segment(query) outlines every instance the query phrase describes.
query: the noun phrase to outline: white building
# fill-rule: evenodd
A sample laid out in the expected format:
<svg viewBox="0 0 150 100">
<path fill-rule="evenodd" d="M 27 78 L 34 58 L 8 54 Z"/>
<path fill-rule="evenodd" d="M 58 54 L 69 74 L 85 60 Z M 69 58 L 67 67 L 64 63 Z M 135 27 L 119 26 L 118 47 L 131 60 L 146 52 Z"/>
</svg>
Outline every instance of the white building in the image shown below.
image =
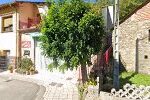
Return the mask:
<svg viewBox="0 0 150 100">
<path fill-rule="evenodd" d="M 24 56 L 27 56 L 32 59 L 32 60 L 37 68 L 37 69 L 41 69 L 45 68 L 46 64 L 46 58 L 40 53 L 42 52 L 39 46 L 39 43 L 38 38 L 40 34 L 39 31 L 38 26 L 41 20 L 41 15 L 46 13 L 46 10 L 47 8 L 44 3 L 44 0 L 19 0 L 5 0 L 0 3 L 0 69 L 6 69 L 8 65 L 8 63 L 16 67 L 18 62 L 18 59 Z M 9 62 L 8 60 L 9 57 Z"/>
</svg>

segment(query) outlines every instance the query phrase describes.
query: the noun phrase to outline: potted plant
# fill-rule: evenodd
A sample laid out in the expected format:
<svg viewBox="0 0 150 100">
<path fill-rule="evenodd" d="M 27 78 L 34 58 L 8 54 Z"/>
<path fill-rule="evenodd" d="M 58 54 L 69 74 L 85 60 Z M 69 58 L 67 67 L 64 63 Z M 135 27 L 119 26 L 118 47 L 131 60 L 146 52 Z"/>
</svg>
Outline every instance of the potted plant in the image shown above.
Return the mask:
<svg viewBox="0 0 150 100">
<path fill-rule="evenodd" d="M 26 57 L 24 57 L 19 61 L 17 69 L 19 73 L 29 75 L 30 73 L 30 69 L 33 65 L 33 63 L 31 59 Z"/>
<path fill-rule="evenodd" d="M 13 73 L 13 67 L 14 66 L 10 65 L 9 64 L 8 69 L 10 72 L 11 73 Z"/>
<path fill-rule="evenodd" d="M 33 75 L 35 70 L 36 69 L 32 66 L 31 68 L 30 66 L 30 75 Z"/>
<path fill-rule="evenodd" d="M 29 75 L 30 74 L 30 70 L 27 69 L 26 71 L 26 75 Z"/>
</svg>

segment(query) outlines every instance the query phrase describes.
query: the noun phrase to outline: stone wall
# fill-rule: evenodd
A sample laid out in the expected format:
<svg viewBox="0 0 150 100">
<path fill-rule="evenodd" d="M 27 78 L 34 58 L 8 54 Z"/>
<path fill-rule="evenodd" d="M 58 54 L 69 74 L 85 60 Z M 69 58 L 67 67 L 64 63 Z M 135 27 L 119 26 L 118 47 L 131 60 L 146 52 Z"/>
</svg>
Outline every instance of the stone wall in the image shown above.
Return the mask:
<svg viewBox="0 0 150 100">
<path fill-rule="evenodd" d="M 127 66 L 125 66 L 127 70 L 134 70 L 135 68 L 135 57 L 136 53 L 135 55 L 136 41 L 136 33 L 138 28 L 136 27 L 138 26 L 136 21 L 131 21 L 130 18 L 129 19 L 124 22 L 124 23 L 120 25 L 120 30 L 119 34 L 120 32 L 119 41 L 119 47 L 121 59 L 121 62 L 125 62 L 123 63 Z"/>
<path fill-rule="evenodd" d="M 124 66 L 127 70 L 138 71 L 144 73 L 150 73 L 150 41 L 148 40 L 149 38 L 150 32 L 149 34 L 150 26 L 150 2 L 143 7 L 137 11 L 127 19 L 123 22 L 120 24 L 119 39 L 119 46 L 121 61 Z M 111 40 L 114 41 L 114 40 L 115 39 Z"/>
</svg>

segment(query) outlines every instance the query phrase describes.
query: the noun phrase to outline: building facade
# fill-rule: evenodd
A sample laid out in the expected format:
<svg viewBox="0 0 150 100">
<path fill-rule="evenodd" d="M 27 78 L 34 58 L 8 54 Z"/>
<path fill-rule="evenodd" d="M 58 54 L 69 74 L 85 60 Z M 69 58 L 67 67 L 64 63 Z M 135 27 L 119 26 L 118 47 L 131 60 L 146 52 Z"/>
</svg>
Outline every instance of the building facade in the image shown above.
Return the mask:
<svg viewBox="0 0 150 100">
<path fill-rule="evenodd" d="M 120 57 L 121 63 L 126 70 L 130 70 L 142 73 L 146 73 L 149 74 L 150 72 L 150 1 L 148 0 L 146 2 L 141 5 L 137 8 L 130 14 L 120 23 L 119 32 L 119 43 Z"/>
<path fill-rule="evenodd" d="M 40 53 L 42 52 L 39 46 L 39 42 L 40 43 L 38 38 L 40 33 L 39 34 L 39 29 L 38 25 L 40 24 L 42 18 L 42 14 L 45 14 L 46 10 L 47 9 L 45 3 L 44 5 L 44 0 L 21 0 L 23 1 L 17 0 L 7 0 L 9 1 L 5 0 L 0 3 L 0 68 L 2 69 L 6 69 L 8 65 L 12 65 L 15 67 L 17 67 L 18 62 L 20 58 L 24 56 L 29 56 L 27 57 L 31 58 L 35 65 L 41 67 L 43 62 L 39 59 L 47 59 Z"/>
</svg>

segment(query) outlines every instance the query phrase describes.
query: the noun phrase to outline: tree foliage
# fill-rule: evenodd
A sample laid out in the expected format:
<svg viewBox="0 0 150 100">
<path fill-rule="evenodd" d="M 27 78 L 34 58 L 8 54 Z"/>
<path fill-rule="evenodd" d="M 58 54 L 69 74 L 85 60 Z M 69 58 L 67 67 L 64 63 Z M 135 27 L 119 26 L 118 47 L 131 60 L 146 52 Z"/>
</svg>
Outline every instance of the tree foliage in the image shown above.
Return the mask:
<svg viewBox="0 0 150 100">
<path fill-rule="evenodd" d="M 147 0 L 119 0 L 120 4 L 120 8 L 119 6 L 120 10 L 120 18 L 121 20 L 134 10 L 137 8 L 135 7 L 137 7 L 146 1 Z M 114 3 L 113 4 L 114 0 L 96 0 L 98 1 L 94 4 L 92 9 L 94 9 L 96 11 L 103 12 L 101 11 L 102 9 L 103 8 L 107 6 L 113 5 Z"/>
<path fill-rule="evenodd" d="M 137 7 L 142 4 L 142 3 L 146 1 L 147 0 L 120 0 L 120 17 L 121 21 L 123 18 L 134 10 L 137 8 L 135 7 Z"/>
<path fill-rule="evenodd" d="M 84 2 L 80 0 L 70 0 L 69 2 L 57 3 L 52 3 L 50 7 L 46 16 L 42 24 L 41 30 L 42 34 L 41 39 L 42 43 L 42 47 L 43 49 L 45 54 L 49 57 L 53 59 L 54 63 L 55 66 L 51 66 L 51 67 L 55 67 L 59 65 L 58 60 L 62 60 L 66 63 L 59 68 L 70 68 L 72 69 L 80 65 L 85 67 L 85 65 L 90 63 L 90 58 L 92 54 L 97 54 L 102 46 L 102 39 L 105 33 L 104 30 L 102 17 L 96 13 L 93 12 L 89 3 Z M 68 67 L 63 67 L 66 66 Z"/>
<path fill-rule="evenodd" d="M 92 4 L 91 3 L 92 9 L 95 13 L 102 14 L 102 9 L 106 7 L 107 6 L 109 6 L 113 4 L 112 0 L 97 0 L 97 2 Z"/>
</svg>

